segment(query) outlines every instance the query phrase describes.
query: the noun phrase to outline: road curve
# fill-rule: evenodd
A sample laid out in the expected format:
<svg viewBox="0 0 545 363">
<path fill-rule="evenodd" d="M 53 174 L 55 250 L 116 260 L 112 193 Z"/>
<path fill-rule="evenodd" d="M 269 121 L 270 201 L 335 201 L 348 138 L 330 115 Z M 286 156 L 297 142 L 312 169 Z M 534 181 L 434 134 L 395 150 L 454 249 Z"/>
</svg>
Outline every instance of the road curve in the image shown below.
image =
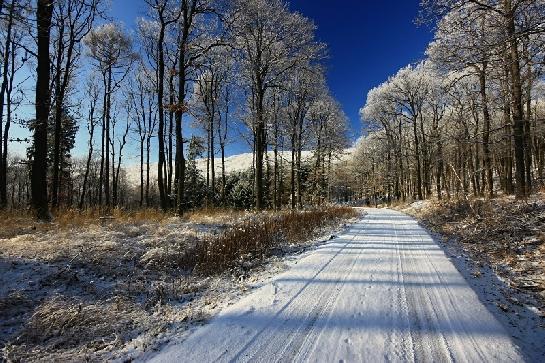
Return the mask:
<svg viewBox="0 0 545 363">
<path fill-rule="evenodd" d="M 266 362 L 307 361 L 334 362 L 412 362 L 523 362 L 522 356 L 502 326 L 485 307 L 471 288 L 427 232 L 413 219 L 399 212 L 385 209 L 366 209 L 367 215 L 342 235 L 305 256 L 291 269 L 222 312 L 208 324 L 198 329 L 181 343 L 169 345 L 152 358 L 152 362 L 231 362 L 262 361 Z"/>
</svg>

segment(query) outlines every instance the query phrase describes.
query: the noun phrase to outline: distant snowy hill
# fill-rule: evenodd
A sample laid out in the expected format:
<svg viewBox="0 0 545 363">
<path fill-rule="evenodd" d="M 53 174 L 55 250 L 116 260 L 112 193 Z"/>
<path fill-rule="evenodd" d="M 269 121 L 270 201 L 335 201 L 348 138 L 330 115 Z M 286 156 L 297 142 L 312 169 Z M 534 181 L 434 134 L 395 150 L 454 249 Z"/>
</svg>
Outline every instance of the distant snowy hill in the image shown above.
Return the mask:
<svg viewBox="0 0 545 363">
<path fill-rule="evenodd" d="M 235 173 L 250 169 L 253 165 L 253 153 L 243 153 L 224 158 L 225 162 L 226 174 Z M 140 168 L 139 164 L 133 164 L 126 167 L 125 168 L 130 183 L 135 185 L 140 183 Z M 207 161 L 205 157 L 201 159 L 197 159 L 197 168 L 206 175 L 206 168 Z M 347 160 L 353 153 L 355 149 L 353 148 L 347 148 L 337 162 Z M 152 163 L 150 166 L 150 180 L 157 180 L 157 163 Z M 291 152 L 285 151 L 280 153 L 279 157 L 283 157 L 283 162 L 286 163 L 291 161 Z M 217 176 L 221 175 L 221 158 L 215 157 L 215 168 Z M 306 159 L 310 158 L 314 155 L 314 151 L 302 151 L 302 158 Z M 269 158 L 272 162 L 274 158 L 274 153 L 269 151 Z"/>
</svg>

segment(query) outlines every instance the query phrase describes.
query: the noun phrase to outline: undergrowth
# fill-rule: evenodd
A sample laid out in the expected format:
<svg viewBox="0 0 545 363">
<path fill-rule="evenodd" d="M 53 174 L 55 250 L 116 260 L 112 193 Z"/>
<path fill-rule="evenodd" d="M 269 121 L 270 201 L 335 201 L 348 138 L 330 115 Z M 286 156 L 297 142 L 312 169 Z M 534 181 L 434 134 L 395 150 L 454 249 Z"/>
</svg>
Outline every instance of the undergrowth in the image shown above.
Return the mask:
<svg viewBox="0 0 545 363">
<path fill-rule="evenodd" d="M 258 215 L 246 220 L 239 224 L 234 226 L 218 236 L 210 236 L 199 242 L 183 262 L 184 267 L 193 269 L 200 274 L 218 274 L 246 261 L 257 262 L 269 257 L 274 249 L 286 244 L 294 244 L 309 240 L 325 227 L 333 226 L 341 220 L 357 216 L 355 209 L 345 207 L 334 207 L 307 211 L 297 211 Z"/>
<path fill-rule="evenodd" d="M 449 238 L 454 238 L 473 259 L 493 268 L 510 286 L 531 296 L 545 317 L 545 203 L 540 193 L 525 201 L 519 201 L 506 197 L 501 197 L 491 200 L 477 199 L 436 202 L 416 213 L 419 218 L 425 222 L 427 226 Z"/>
<path fill-rule="evenodd" d="M 217 209 L 196 211 L 179 218 L 154 210 L 135 212 L 115 210 L 107 219 L 97 210 L 83 212 L 72 210 L 57 212 L 53 224 L 37 223 L 26 213 L 0 213 L 5 222 L 0 230 L 0 343 L 0 361 L 100 361 L 124 357 L 123 352 L 149 350 L 169 332 L 183 330 L 187 323 L 206 319 L 221 302 L 240 288 L 238 274 L 242 265 L 246 272 L 267 262 L 267 257 L 283 254 L 283 248 L 305 243 L 319 234 L 324 234 L 343 221 L 358 214 L 350 208 L 332 207 L 308 211 L 251 213 Z"/>
</svg>

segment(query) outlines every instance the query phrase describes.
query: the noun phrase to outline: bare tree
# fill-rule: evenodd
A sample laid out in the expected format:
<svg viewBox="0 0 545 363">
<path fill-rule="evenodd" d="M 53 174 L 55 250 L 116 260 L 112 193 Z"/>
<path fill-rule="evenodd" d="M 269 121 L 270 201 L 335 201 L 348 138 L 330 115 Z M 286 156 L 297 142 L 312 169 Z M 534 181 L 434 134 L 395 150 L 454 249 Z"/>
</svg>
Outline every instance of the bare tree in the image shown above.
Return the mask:
<svg viewBox="0 0 545 363">
<path fill-rule="evenodd" d="M 36 118 L 34 126 L 34 137 L 33 141 L 34 153 L 32 163 L 31 183 L 32 187 L 32 205 L 39 220 L 49 220 L 51 217 L 49 212 L 47 186 L 47 129 L 50 106 L 50 91 L 49 87 L 50 75 L 50 54 L 49 50 L 50 44 L 50 34 L 53 6 L 52 0 L 38 0 L 36 13 L 37 29 L 37 40 L 38 44 L 37 55 L 37 64 L 36 95 L 35 100 L 36 106 Z"/>
<path fill-rule="evenodd" d="M 94 133 L 97 122 L 96 114 L 97 105 L 99 97 L 99 87 L 96 78 L 93 77 L 88 80 L 87 85 L 86 93 L 89 97 L 89 108 L 87 120 L 87 129 L 89 138 L 88 141 L 88 151 L 84 175 L 81 194 L 80 196 L 79 209 L 83 209 L 87 192 L 89 175 L 94 151 Z"/>
<path fill-rule="evenodd" d="M 111 205 L 110 182 L 110 169 L 109 160 L 111 139 L 110 134 L 112 94 L 120 87 L 121 83 L 127 75 L 130 67 L 135 58 L 132 48 L 132 42 L 129 36 L 115 23 L 105 24 L 91 30 L 87 35 L 84 40 L 89 52 L 89 56 L 95 61 L 97 66 L 103 77 L 104 93 L 102 124 L 102 137 L 101 168 L 102 182 L 104 190 L 105 202 L 108 210 Z"/>
<path fill-rule="evenodd" d="M 80 55 L 80 43 L 89 32 L 98 13 L 101 0 L 61 0 L 55 2 L 53 12 L 53 22 L 55 54 L 53 72 L 53 85 L 54 95 L 53 99 L 54 113 L 54 126 L 53 177 L 51 188 L 51 202 L 54 208 L 59 205 L 60 174 L 61 163 L 62 119 L 67 106 L 65 100 L 68 88 L 73 81 L 73 72 Z"/>
<path fill-rule="evenodd" d="M 23 67 L 27 60 L 27 56 L 21 56 L 21 44 L 26 36 L 22 22 L 22 18 L 26 4 L 25 2 L 20 2 L 12 1 L 8 5 L 8 9 L 5 19 L 1 20 L 5 22 L 4 47 L 0 51 L 2 62 L 1 68 L 0 107 L 0 208 L 6 208 L 8 203 L 7 188 L 8 147 L 9 133 L 13 116 L 14 94 L 14 81 L 17 73 Z"/>
<path fill-rule="evenodd" d="M 153 55 L 154 61 L 156 65 L 157 91 L 158 119 L 158 129 L 157 133 L 158 145 L 158 162 L 157 169 L 159 193 L 161 206 L 164 211 L 168 208 L 168 179 L 165 173 L 166 166 L 165 143 L 165 68 L 166 57 L 165 54 L 165 41 L 169 27 L 179 21 L 182 12 L 173 9 L 173 1 L 165 0 L 146 0 L 147 4 L 155 13 L 154 15 L 157 20 L 159 29 L 157 37 L 150 37 L 155 44 L 151 48 L 152 52 L 156 50 L 156 54 Z"/>
<path fill-rule="evenodd" d="M 283 76 L 291 69 L 310 60 L 319 58 L 324 46 L 317 43 L 314 38 L 314 26 L 311 21 L 299 14 L 290 12 L 286 3 L 280 0 L 267 1 L 263 0 L 252 0 L 248 1 L 236 0 L 232 6 L 232 14 L 228 24 L 233 44 L 241 61 L 241 65 L 246 85 L 250 89 L 252 110 L 253 114 L 251 127 L 253 131 L 255 154 L 255 181 L 256 209 L 264 209 L 263 164 L 266 147 L 265 99 L 269 89 L 279 86 Z"/>
</svg>

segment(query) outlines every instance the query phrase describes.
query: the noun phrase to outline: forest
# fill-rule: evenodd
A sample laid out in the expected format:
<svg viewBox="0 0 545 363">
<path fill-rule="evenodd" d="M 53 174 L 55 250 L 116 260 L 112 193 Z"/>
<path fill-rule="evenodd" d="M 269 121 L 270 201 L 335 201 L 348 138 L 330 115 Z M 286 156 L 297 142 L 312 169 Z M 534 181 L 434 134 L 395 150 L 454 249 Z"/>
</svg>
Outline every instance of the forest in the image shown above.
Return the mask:
<svg viewBox="0 0 545 363">
<path fill-rule="evenodd" d="M 0 361 L 13 362 L 240 362 L 324 362 L 544 362 L 545 353 L 545 42 L 545 0 L 400 0 L 384 1 L 273 0 L 0 0 L 0 323 Z"/>
<path fill-rule="evenodd" d="M 108 2 L 100 0 L 26 1 L 13 0 L 0 3 L 2 26 L 2 87 L 0 93 L 1 126 L 0 207 L 12 210 L 32 207 L 40 219 L 51 219 L 51 211 L 71 209 L 99 209 L 106 215 L 113 209 L 156 208 L 181 215 L 188 210 L 205 207 L 222 207 L 268 209 L 295 208 L 321 204 L 329 197 L 331 166 L 348 145 L 346 116 L 328 89 L 323 61 L 327 56 L 327 46 L 316 40 L 314 23 L 300 14 L 292 12 L 283 1 L 185 1 L 146 0 L 146 15 L 137 19 L 137 29 L 129 29 L 108 16 Z M 253 154 L 252 168 L 232 174 L 225 168 L 225 159 L 233 143 L 245 144 Z M 9 151 L 16 144 L 26 145 L 26 156 Z M 137 153 L 140 161 L 126 161 L 128 155 Z M 303 150 L 314 150 L 309 158 L 302 156 Z M 10 132 L 14 123 L 20 127 L 17 133 Z"/>
<path fill-rule="evenodd" d="M 114 2 L 104 0 L 0 0 L 0 216 L 4 222 L 0 232 L 0 361 L 75 361 L 130 360 L 149 353 L 206 318 L 249 289 L 248 284 L 289 254 L 301 253 L 331 235 L 359 213 L 349 208 L 331 205 L 328 201 L 347 196 L 345 187 L 336 187 L 334 170 L 350 147 L 348 118 L 327 85 L 328 46 L 317 40 L 315 23 L 280 0 L 143 0 L 136 3 L 142 10 L 131 28 L 113 14 Z"/>
<path fill-rule="evenodd" d="M 545 47 L 543 3 L 539 1 L 446 1 L 423 1 L 421 13 L 417 21 L 423 23 L 438 19 L 433 41 L 427 47 L 425 60 L 404 67 L 383 83 L 370 91 L 360 113 L 369 131 L 358 148 L 353 167 L 355 188 L 365 186 L 369 190 L 390 200 L 419 200 L 433 198 L 464 198 L 468 196 L 492 198 L 499 194 L 524 198 L 543 187 L 545 160 L 545 89 L 543 80 Z"/>
</svg>

